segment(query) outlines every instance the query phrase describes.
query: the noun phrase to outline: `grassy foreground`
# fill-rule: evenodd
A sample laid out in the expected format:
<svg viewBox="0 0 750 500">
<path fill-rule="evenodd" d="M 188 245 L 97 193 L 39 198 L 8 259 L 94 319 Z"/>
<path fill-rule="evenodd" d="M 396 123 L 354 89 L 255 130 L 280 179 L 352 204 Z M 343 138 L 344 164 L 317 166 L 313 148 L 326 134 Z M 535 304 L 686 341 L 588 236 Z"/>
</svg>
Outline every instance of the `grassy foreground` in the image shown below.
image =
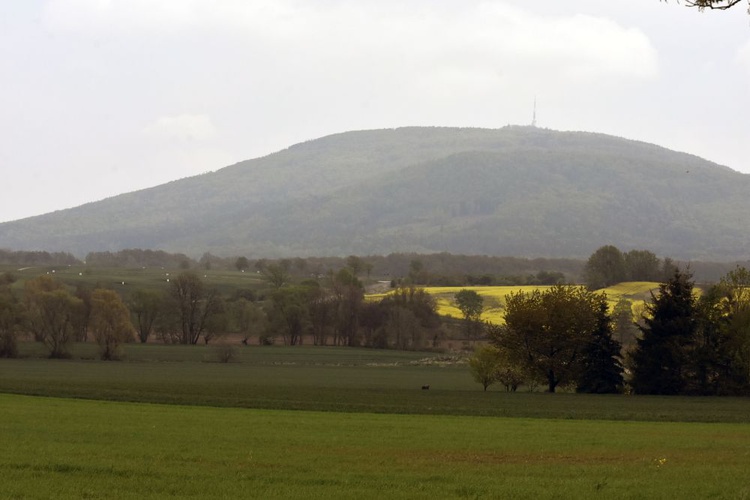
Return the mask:
<svg viewBox="0 0 750 500">
<path fill-rule="evenodd" d="M 0 394 L 2 453 L 0 457 L 0 497 L 5 498 L 501 498 L 532 499 L 555 498 L 747 498 L 750 492 L 746 474 L 750 467 L 750 427 L 740 424 L 666 423 L 333 413 L 174 406 L 58 399 Z"/>
</svg>

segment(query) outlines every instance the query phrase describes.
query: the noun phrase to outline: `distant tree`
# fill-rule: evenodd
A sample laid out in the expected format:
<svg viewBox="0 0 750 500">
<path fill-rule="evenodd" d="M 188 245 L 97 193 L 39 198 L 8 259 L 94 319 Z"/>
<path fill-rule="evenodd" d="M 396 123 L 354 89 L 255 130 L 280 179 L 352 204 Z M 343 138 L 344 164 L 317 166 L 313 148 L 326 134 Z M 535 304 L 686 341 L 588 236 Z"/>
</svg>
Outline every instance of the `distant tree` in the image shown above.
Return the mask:
<svg viewBox="0 0 750 500">
<path fill-rule="evenodd" d="M 660 261 L 654 253 L 647 250 L 632 250 L 624 254 L 625 275 L 625 279 L 629 281 L 659 281 L 661 276 Z"/>
<path fill-rule="evenodd" d="M 350 346 L 358 345 L 357 336 L 359 332 L 359 314 L 364 298 L 364 286 L 349 268 L 344 268 L 331 276 L 331 288 L 335 304 L 334 323 L 334 342 Z"/>
<path fill-rule="evenodd" d="M 505 327 L 490 332 L 492 343 L 507 351 L 514 363 L 524 367 L 530 376 L 547 382 L 548 392 L 554 392 L 558 386 L 577 382 L 582 368 L 582 351 L 597 326 L 598 302 L 594 293 L 584 288 L 558 285 L 544 291 L 520 292 L 506 296 Z"/>
<path fill-rule="evenodd" d="M 198 275 L 189 271 L 184 271 L 171 281 L 169 290 L 170 304 L 177 322 L 179 334 L 178 341 L 183 344 L 196 344 L 208 325 L 208 321 L 212 315 L 216 313 L 219 296 L 216 290 L 208 289 Z"/>
<path fill-rule="evenodd" d="M 130 312 L 117 293 L 111 290 L 103 289 L 96 289 L 91 294 L 91 305 L 90 326 L 96 341 L 100 348 L 100 355 L 102 360 L 115 360 L 120 358 L 119 348 L 122 343 L 132 340 L 135 332 L 130 321 Z"/>
<path fill-rule="evenodd" d="M 249 261 L 246 257 L 242 256 L 236 259 L 235 264 L 235 268 L 239 271 L 243 271 L 249 269 Z"/>
<path fill-rule="evenodd" d="M 50 358 L 65 358 L 70 356 L 68 346 L 73 339 L 74 333 L 73 323 L 75 315 L 82 306 L 82 301 L 72 295 L 62 283 L 48 276 L 44 275 L 26 282 L 24 288 L 24 300 L 26 312 L 27 327 L 34 335 L 37 340 L 43 342 L 49 350 Z"/>
<path fill-rule="evenodd" d="M 274 263 L 265 265 L 261 270 L 262 276 L 272 288 L 280 288 L 289 283 L 291 276 L 289 272 L 289 266 L 283 263 Z"/>
<path fill-rule="evenodd" d="M 608 313 L 608 307 L 606 296 L 600 295 L 594 299 L 596 309 L 596 324 L 582 350 L 581 355 L 582 370 L 576 390 L 582 393 L 621 393 L 624 385 L 623 374 L 624 370 L 621 361 L 621 344 L 613 339 L 613 322 Z"/>
<path fill-rule="evenodd" d="M 637 394 L 658 394 L 669 395 L 682 393 L 686 383 L 686 370 L 688 366 L 687 352 L 694 338 L 698 324 L 695 298 L 690 274 L 677 270 L 667 283 L 660 285 L 659 294 L 652 294 L 651 302 L 647 307 L 648 314 L 645 320 L 645 326 L 641 327 L 642 337 L 638 339 L 636 349 L 632 356 L 632 376 L 631 385 Z"/>
<path fill-rule="evenodd" d="M 302 343 L 302 337 L 309 326 L 309 313 L 307 307 L 307 291 L 304 287 L 296 286 L 277 289 L 273 292 L 268 307 L 267 314 L 270 322 L 269 327 L 273 332 L 277 332 L 282 335 L 285 345 L 296 345 Z"/>
<path fill-rule="evenodd" d="M 350 269 L 354 276 L 358 276 L 362 273 L 365 268 L 365 264 L 363 260 L 358 256 L 350 255 L 346 260 L 346 266 Z"/>
<path fill-rule="evenodd" d="M 467 337 L 471 340 L 475 340 L 481 332 L 483 326 L 481 320 L 481 316 L 484 306 L 484 298 L 474 290 L 462 289 L 454 295 L 454 299 L 459 310 L 462 312 L 466 326 Z"/>
<path fill-rule="evenodd" d="M 23 313 L 21 303 L 9 287 L 13 280 L 9 274 L 0 277 L 0 358 L 14 358 L 18 356 L 17 332 L 23 321 Z"/>
<path fill-rule="evenodd" d="M 229 326 L 230 316 L 228 309 L 227 303 L 221 295 L 217 295 L 214 306 L 213 312 L 207 319 L 205 328 L 203 332 L 203 336 L 204 344 L 207 345 L 212 341 L 217 339 L 227 332 Z"/>
<path fill-rule="evenodd" d="M 161 292 L 141 289 L 133 292 L 130 297 L 129 306 L 140 343 L 146 343 L 153 332 L 157 324 L 163 313 L 164 303 L 164 296 Z"/>
<path fill-rule="evenodd" d="M 590 289 L 601 289 L 615 284 L 624 281 L 626 276 L 625 267 L 625 261 L 623 256 L 619 249 L 611 245 L 602 246 L 592 254 L 585 265 L 584 274 L 586 283 Z"/>
<path fill-rule="evenodd" d="M 497 348 L 491 345 L 485 345 L 476 349 L 472 357 L 469 358 L 469 367 L 471 375 L 476 382 L 482 384 L 484 392 L 489 386 L 498 381 L 501 369 L 500 356 Z"/>
<path fill-rule="evenodd" d="M 319 286 L 314 287 L 310 287 L 308 293 L 308 306 L 309 316 L 314 345 L 327 345 L 328 337 L 332 332 L 336 318 L 338 304 L 332 292 Z"/>
<path fill-rule="evenodd" d="M 232 303 L 230 310 L 236 330 L 242 335 L 242 343 L 247 344 L 251 336 L 260 336 L 267 327 L 267 318 L 264 312 L 259 306 L 244 298 L 239 298 Z"/>
</svg>

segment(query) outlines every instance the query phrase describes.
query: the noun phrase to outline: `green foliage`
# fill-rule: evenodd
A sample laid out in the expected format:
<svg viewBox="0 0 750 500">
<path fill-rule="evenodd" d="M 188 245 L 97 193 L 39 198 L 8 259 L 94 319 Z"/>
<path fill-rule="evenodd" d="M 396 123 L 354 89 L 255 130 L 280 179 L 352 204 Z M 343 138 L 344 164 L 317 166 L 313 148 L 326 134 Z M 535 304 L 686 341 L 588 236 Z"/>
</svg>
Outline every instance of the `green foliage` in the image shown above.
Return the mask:
<svg viewBox="0 0 750 500">
<path fill-rule="evenodd" d="M 90 326 L 96 341 L 100 348 L 100 355 L 102 360 L 116 360 L 121 358 L 120 345 L 131 340 L 134 335 L 134 330 L 130 320 L 130 313 L 118 294 L 112 290 L 102 289 L 97 289 L 92 292 Z"/>
<path fill-rule="evenodd" d="M 601 289 L 625 281 L 626 275 L 625 260 L 619 249 L 612 245 L 607 245 L 600 248 L 591 255 L 586 264 L 584 272 L 586 283 L 590 289 Z"/>
<path fill-rule="evenodd" d="M 581 357 L 582 371 L 577 383 L 576 392 L 605 394 L 610 393 L 621 393 L 624 387 L 623 368 L 620 358 L 621 354 L 621 344 L 613 339 L 613 322 L 608 313 L 608 306 L 606 296 L 600 295 L 598 299 L 596 314 L 596 326 L 591 332 L 589 338 L 582 348 Z"/>
<path fill-rule="evenodd" d="M 147 342 L 154 330 L 158 322 L 163 316 L 165 304 L 165 298 L 163 292 L 151 290 L 138 289 L 131 294 L 129 303 L 129 307 L 133 317 L 133 323 L 137 331 L 138 340 L 143 343 Z"/>
<path fill-rule="evenodd" d="M 490 345 L 485 345 L 476 349 L 473 356 L 469 360 L 469 366 L 470 372 L 474 380 L 483 386 L 485 392 L 489 386 L 499 380 L 499 373 L 501 369 L 500 356 L 497 348 Z"/>
<path fill-rule="evenodd" d="M 454 298 L 458 309 L 462 312 L 466 326 L 467 338 L 474 340 L 478 337 L 482 329 L 481 316 L 484 306 L 484 299 L 475 290 L 463 289 L 455 294 Z"/>
<path fill-rule="evenodd" d="M 667 283 L 660 285 L 659 293 L 653 296 L 648 308 L 648 315 L 645 319 L 645 325 L 641 327 L 642 338 L 638 339 L 637 347 L 632 357 L 632 377 L 631 384 L 636 394 L 680 394 L 685 388 L 688 364 L 688 350 L 694 339 L 698 325 L 697 318 L 696 301 L 690 274 L 678 270 Z"/>
<path fill-rule="evenodd" d="M 36 340 L 44 343 L 48 349 L 50 358 L 64 358 L 69 357 L 68 347 L 74 336 L 74 322 L 83 307 L 83 301 L 73 296 L 62 283 L 50 277 L 45 275 L 26 282 L 24 289 L 24 302 L 26 311 L 27 327 L 33 334 Z"/>
<path fill-rule="evenodd" d="M 490 335 L 493 343 L 508 352 L 513 362 L 526 367 L 532 377 L 546 381 L 549 392 L 555 392 L 557 385 L 575 384 L 581 375 L 583 351 L 600 325 L 600 311 L 601 299 L 585 288 L 556 285 L 544 291 L 536 290 L 529 293 L 519 291 L 506 297 L 505 327 L 493 330 Z"/>
</svg>

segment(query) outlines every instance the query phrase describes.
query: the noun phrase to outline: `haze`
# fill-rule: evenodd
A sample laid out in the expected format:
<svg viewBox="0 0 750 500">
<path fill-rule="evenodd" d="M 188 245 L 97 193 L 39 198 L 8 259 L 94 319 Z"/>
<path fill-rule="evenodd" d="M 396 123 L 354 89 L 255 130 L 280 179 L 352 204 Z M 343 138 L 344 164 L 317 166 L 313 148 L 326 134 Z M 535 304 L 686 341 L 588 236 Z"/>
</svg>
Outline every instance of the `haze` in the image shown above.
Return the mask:
<svg viewBox="0 0 750 500">
<path fill-rule="evenodd" d="M 342 131 L 418 125 L 488 127 L 530 123 L 535 98 L 539 127 L 600 132 L 648 142 L 694 154 L 750 174 L 750 17 L 741 5 L 727 12 L 705 12 L 655 0 L 417 1 L 344 1 L 142 0 L 32 0 L 0 3 L 0 135 L 0 169 L 5 189 L 0 201 L 0 222 L 57 210 L 212 170 L 282 149 L 295 143 Z"/>
</svg>

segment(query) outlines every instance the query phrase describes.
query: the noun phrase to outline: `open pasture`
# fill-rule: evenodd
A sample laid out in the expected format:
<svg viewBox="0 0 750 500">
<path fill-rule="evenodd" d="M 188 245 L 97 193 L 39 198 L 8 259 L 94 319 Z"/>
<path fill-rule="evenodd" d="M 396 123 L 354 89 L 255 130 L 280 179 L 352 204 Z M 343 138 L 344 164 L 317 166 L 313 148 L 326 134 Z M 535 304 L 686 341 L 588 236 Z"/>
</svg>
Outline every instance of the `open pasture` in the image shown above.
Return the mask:
<svg viewBox="0 0 750 500">
<path fill-rule="evenodd" d="M 0 394 L 2 449 L 0 456 L 0 498 L 509 498 L 520 499 L 573 498 L 671 499 L 748 498 L 747 472 L 750 467 L 750 428 L 745 424 L 711 424 L 498 418 L 238 409 L 74 400 Z"/>
</svg>

